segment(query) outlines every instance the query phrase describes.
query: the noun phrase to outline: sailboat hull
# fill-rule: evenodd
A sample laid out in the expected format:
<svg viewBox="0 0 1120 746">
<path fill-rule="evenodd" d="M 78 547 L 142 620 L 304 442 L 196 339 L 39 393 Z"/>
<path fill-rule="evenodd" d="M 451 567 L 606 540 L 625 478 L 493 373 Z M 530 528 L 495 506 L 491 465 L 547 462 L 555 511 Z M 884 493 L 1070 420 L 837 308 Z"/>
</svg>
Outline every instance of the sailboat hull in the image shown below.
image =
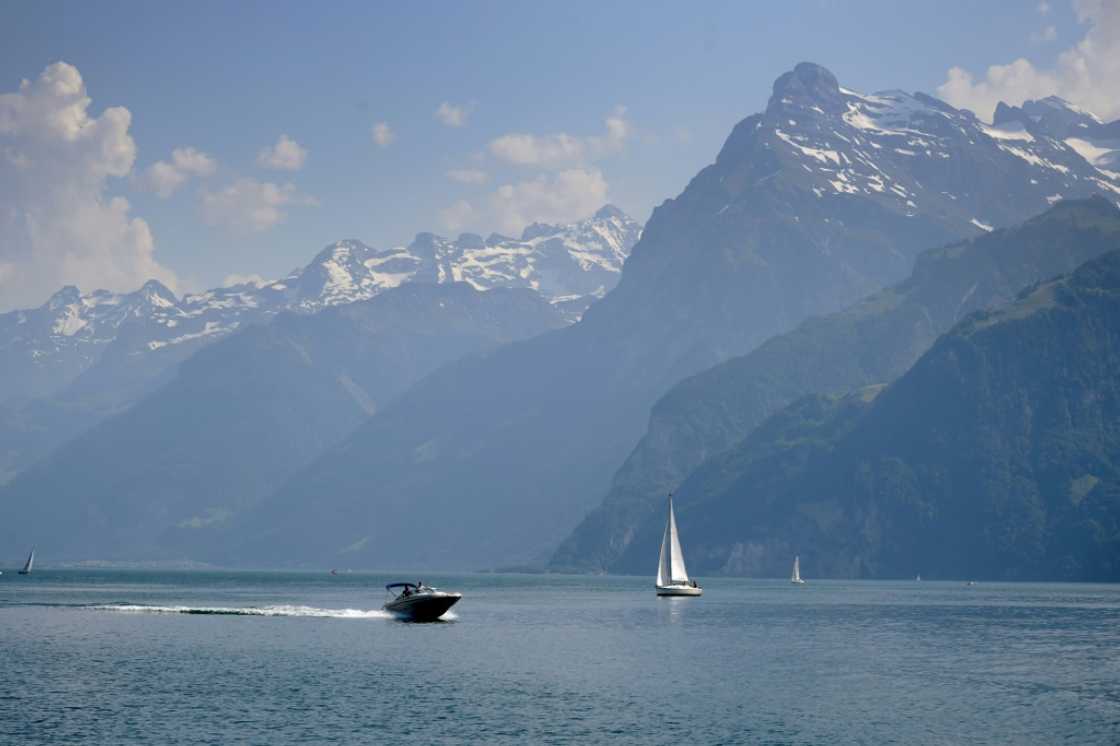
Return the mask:
<svg viewBox="0 0 1120 746">
<path fill-rule="evenodd" d="M 675 596 L 694 597 L 702 595 L 702 588 L 690 586 L 656 586 L 657 596 Z"/>
</svg>

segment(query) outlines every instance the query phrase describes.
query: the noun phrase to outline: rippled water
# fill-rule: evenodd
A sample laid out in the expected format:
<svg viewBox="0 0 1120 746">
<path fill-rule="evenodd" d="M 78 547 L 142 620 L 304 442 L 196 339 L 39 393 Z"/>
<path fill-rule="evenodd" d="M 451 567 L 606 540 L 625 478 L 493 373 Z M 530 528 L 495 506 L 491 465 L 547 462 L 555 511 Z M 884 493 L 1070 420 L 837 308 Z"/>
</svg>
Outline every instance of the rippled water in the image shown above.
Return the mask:
<svg viewBox="0 0 1120 746">
<path fill-rule="evenodd" d="M 582 743 L 607 739 L 637 743 L 1120 743 L 1120 590 L 1118 586 L 936 583 L 812 582 L 802 588 L 778 581 L 710 580 L 701 599 L 657 599 L 649 578 L 482 575 L 424 578 L 427 582 L 466 593 L 450 622 L 422 625 L 397 622 L 380 611 L 386 577 L 372 574 L 149 572 L 44 570 L 29 577 L 0 575 L 0 743 L 227 744 L 231 743 Z"/>
</svg>

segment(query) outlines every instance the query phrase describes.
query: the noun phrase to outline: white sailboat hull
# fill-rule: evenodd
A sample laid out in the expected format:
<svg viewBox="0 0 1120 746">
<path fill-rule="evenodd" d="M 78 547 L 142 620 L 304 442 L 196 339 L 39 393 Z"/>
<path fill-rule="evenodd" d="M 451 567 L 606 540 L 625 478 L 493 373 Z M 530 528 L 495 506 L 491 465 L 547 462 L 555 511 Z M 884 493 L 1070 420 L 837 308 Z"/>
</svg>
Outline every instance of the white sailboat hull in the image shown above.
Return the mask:
<svg viewBox="0 0 1120 746">
<path fill-rule="evenodd" d="M 801 579 L 791 579 L 790 583 L 797 585 L 803 585 L 807 582 Z"/>
<path fill-rule="evenodd" d="M 702 588 L 690 586 L 659 586 L 656 586 L 657 596 L 681 596 L 694 597 L 702 595 Z"/>
</svg>

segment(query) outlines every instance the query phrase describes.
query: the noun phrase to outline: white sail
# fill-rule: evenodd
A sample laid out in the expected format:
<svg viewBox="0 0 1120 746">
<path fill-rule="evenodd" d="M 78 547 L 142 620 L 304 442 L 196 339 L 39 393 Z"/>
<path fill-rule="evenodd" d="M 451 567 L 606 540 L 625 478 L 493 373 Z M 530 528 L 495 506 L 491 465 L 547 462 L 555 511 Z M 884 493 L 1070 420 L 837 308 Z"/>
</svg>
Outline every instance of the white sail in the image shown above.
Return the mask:
<svg viewBox="0 0 1120 746">
<path fill-rule="evenodd" d="M 800 574 L 799 565 L 799 556 L 795 556 L 792 572 L 791 578 L 791 582 L 798 583 L 802 582 Z"/>
<path fill-rule="evenodd" d="M 671 496 L 668 502 L 668 517 L 660 553 L 657 580 L 657 586 L 680 585 L 688 585 L 690 581 L 685 564 L 678 536 Z"/>
<path fill-rule="evenodd" d="M 20 570 L 21 574 L 29 574 L 31 573 L 34 560 L 35 551 L 32 549 L 25 564 L 25 565 L 21 571 Z"/>
</svg>

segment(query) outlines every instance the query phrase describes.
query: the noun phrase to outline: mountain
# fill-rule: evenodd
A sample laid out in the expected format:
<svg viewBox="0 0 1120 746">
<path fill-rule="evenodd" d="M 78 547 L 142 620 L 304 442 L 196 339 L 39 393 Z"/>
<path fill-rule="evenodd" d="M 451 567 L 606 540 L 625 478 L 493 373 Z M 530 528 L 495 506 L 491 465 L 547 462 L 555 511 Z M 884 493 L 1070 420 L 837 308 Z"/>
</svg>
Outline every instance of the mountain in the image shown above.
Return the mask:
<svg viewBox="0 0 1120 746">
<path fill-rule="evenodd" d="M 613 568 L 635 538 L 638 526 L 662 513 L 664 497 L 706 460 L 735 445 L 772 414 L 799 398 L 812 393 L 837 395 L 864 386 L 893 380 L 905 372 L 937 339 L 970 312 L 1009 303 L 1027 285 L 1071 271 L 1090 258 L 1120 248 L 1120 209 L 1102 197 L 1059 203 L 1045 213 L 1020 225 L 921 253 L 909 278 L 840 312 L 809 320 L 790 332 L 771 339 L 747 355 L 727 361 L 677 384 L 653 406 L 646 432 L 616 474 L 603 504 L 589 514 L 550 560 L 555 569 L 602 570 Z"/>
<path fill-rule="evenodd" d="M 171 380 L 131 408 L 107 420 L 62 446 L 49 459 L 19 475 L 0 495 L 6 512 L 0 540 L 10 546 L 32 541 L 53 556 L 71 558 L 175 557 L 213 547 L 240 513 L 423 376 L 447 362 L 564 325 L 560 312 L 531 290 L 499 288 L 481 293 L 465 283 L 430 284 L 409 283 L 385 291 L 366 301 L 337 305 L 316 314 L 281 313 L 267 323 L 250 326 L 204 349 L 185 361 Z"/>
<path fill-rule="evenodd" d="M 588 306 L 616 284 L 625 258 L 641 233 L 640 225 L 609 204 L 588 219 L 562 226 L 535 224 L 526 228 L 521 239 L 464 235 L 453 241 L 423 232 L 408 246 L 377 251 L 355 240 L 339 241 L 323 249 L 308 265 L 279 281 L 262 284 L 241 284 L 177 298 L 168 288 L 153 280 L 135 293 L 120 294 L 98 291 L 84 295 L 73 286 L 62 289 L 40 308 L 0 314 L 0 375 L 6 384 L 0 392 L 0 484 L 62 443 L 130 405 L 169 380 L 178 365 L 201 348 L 251 324 L 261 323 L 281 312 L 314 313 L 323 309 L 372 298 L 388 289 L 411 283 L 467 283 L 476 289 L 529 288 L 541 294 L 570 322 L 577 320 Z"/>
<path fill-rule="evenodd" d="M 7 383 L 0 395 L 0 404 L 58 393 L 83 375 L 103 381 L 120 375 L 122 367 L 148 371 L 151 378 L 201 347 L 248 324 L 285 311 L 313 312 L 336 305 L 364 300 L 407 282 L 466 282 L 478 290 L 519 287 L 535 289 L 573 320 L 617 282 L 625 258 L 640 235 L 642 226 L 609 204 L 584 221 L 562 226 L 535 224 L 525 229 L 521 240 L 494 235 L 486 239 L 467 233 L 453 241 L 423 232 L 408 246 L 376 250 L 356 240 L 339 241 L 323 249 L 309 264 L 277 282 L 229 286 L 178 298 L 162 284 L 151 280 L 135 293 L 118 294 L 100 290 L 84 295 L 72 285 L 62 289 L 39 308 L 0 314 L 0 372 Z M 97 373 L 96 365 L 105 365 L 109 370 Z"/>
<path fill-rule="evenodd" d="M 837 399 L 812 395 L 779 412 L 733 449 L 705 463 L 686 480 L 674 501 L 693 572 L 784 576 L 796 552 L 808 577 L 914 577 L 994 580 L 1041 579 L 1114 582 L 1120 578 L 1120 290 L 1120 251 L 1112 251 L 1084 265 L 1071 275 L 1032 286 L 1007 307 L 973 313 L 945 335 L 897 382 Z M 651 515 L 615 566 L 651 573 L 663 518 Z"/>
<path fill-rule="evenodd" d="M 1120 168 L 1120 121 L 1105 123 L 1094 115 L 1056 96 L 1052 96 L 1036 101 L 1028 100 L 1019 108 L 1000 103 L 994 113 L 994 125 L 1001 127 L 1023 127 L 1038 136 L 1060 140 L 1083 156 L 1087 161 L 1102 170 L 1115 179 Z"/>
<path fill-rule="evenodd" d="M 907 275 L 918 252 L 1026 219 L 1059 198 L 1109 192 L 1114 182 L 1065 144 L 983 124 L 976 117 L 921 94 L 888 93 L 869 96 L 842 89 L 828 70 L 805 62 L 777 80 L 766 112 L 748 117 L 734 128 L 714 163 L 701 171 L 679 196 L 657 207 L 626 263 L 620 283 L 571 327 L 444 368 L 427 378 L 309 466 L 247 516 L 238 530 L 245 538 L 239 558 L 253 562 L 362 563 L 369 566 L 458 567 L 542 560 L 601 499 L 614 472 L 641 435 L 651 406 L 674 383 L 786 331 L 808 317 L 833 311 Z"/>
</svg>

